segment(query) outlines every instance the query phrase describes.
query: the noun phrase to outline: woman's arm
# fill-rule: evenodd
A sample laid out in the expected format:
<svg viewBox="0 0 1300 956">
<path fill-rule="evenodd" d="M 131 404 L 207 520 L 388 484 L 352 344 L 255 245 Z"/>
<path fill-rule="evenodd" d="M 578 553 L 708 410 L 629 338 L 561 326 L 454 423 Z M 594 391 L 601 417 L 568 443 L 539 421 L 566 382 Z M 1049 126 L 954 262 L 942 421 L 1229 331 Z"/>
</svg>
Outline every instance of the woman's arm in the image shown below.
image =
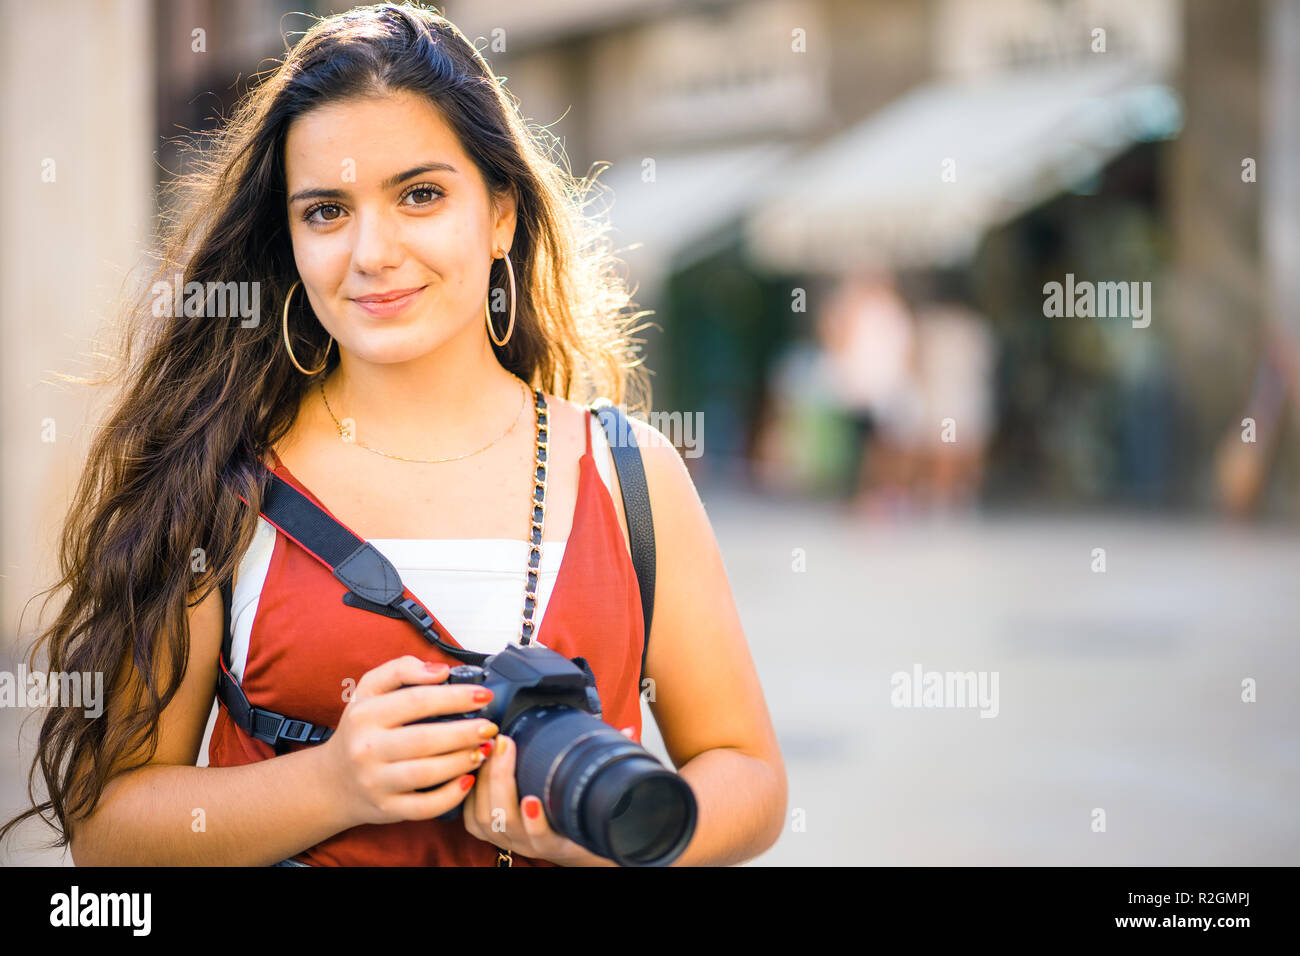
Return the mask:
<svg viewBox="0 0 1300 956">
<path fill-rule="evenodd" d="M 209 768 L 195 766 L 214 696 L 223 614 L 220 590 L 216 589 L 188 612 L 191 640 L 189 663 L 181 687 L 160 717 L 158 750 L 148 765 L 118 774 L 110 780 L 96 809 L 73 825 L 70 846 L 74 862 L 78 865 L 267 865 L 292 856 L 350 826 L 333 797 L 334 787 L 326 785 L 326 769 L 319 746 L 241 767 Z M 114 707 L 134 699 L 134 693 L 112 693 L 101 719 L 108 719 Z M 139 675 L 132 670 L 119 681 L 138 681 Z"/>
<path fill-rule="evenodd" d="M 632 419 L 644 461 L 654 520 L 656 547 L 656 596 L 645 674 L 652 682 L 651 708 L 672 761 L 694 790 L 700 808 L 695 838 L 674 865 L 731 865 L 751 859 L 771 847 L 783 831 L 787 799 L 787 782 L 784 764 L 713 531 L 689 474 L 678 452 L 658 430 Z"/>
</svg>

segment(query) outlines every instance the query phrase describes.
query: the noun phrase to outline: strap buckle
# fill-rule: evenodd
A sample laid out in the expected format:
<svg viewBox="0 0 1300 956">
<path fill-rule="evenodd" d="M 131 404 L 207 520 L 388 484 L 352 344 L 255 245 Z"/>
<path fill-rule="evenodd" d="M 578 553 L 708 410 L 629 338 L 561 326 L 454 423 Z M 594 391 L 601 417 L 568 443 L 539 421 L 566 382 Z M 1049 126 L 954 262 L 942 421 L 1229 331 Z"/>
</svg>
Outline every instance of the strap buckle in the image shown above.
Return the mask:
<svg viewBox="0 0 1300 956">
<path fill-rule="evenodd" d="M 312 726 L 309 722 L 290 718 L 257 708 L 253 708 L 250 715 L 251 719 L 252 736 L 274 746 L 283 741 L 302 743 L 309 739 Z"/>
<path fill-rule="evenodd" d="M 250 709 L 249 718 L 251 736 L 264 742 L 273 745 L 278 741 L 279 731 L 285 720 L 282 716 L 254 707 Z"/>
<path fill-rule="evenodd" d="M 306 721 L 286 718 L 278 734 L 280 739 L 300 743 L 306 742 L 309 738 L 312 725 Z"/>
<path fill-rule="evenodd" d="M 426 634 L 432 632 L 433 616 L 413 598 L 407 598 L 398 603 L 397 608 L 404 616 L 418 627 Z"/>
</svg>

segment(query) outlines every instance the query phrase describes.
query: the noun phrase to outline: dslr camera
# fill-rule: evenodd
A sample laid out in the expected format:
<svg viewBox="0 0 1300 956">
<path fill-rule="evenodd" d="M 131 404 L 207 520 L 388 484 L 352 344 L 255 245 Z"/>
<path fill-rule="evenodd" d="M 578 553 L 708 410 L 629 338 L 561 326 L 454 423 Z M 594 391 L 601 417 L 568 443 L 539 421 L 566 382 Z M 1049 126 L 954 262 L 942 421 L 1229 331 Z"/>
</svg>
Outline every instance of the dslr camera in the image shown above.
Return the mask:
<svg viewBox="0 0 1300 956">
<path fill-rule="evenodd" d="M 447 683 L 478 684 L 493 690 L 493 700 L 473 712 L 428 717 L 413 723 L 452 721 L 484 717 L 494 722 L 517 745 L 516 780 L 519 794 L 539 796 L 551 829 L 598 855 L 624 866 L 667 866 L 683 852 L 694 834 L 698 806 L 687 781 L 661 764 L 652 754 L 600 719 L 601 707 L 592 671 L 584 658 L 569 659 L 539 644 L 511 645 L 479 665 L 452 666 Z M 437 819 L 457 820 L 463 807 L 459 805 Z"/>
</svg>

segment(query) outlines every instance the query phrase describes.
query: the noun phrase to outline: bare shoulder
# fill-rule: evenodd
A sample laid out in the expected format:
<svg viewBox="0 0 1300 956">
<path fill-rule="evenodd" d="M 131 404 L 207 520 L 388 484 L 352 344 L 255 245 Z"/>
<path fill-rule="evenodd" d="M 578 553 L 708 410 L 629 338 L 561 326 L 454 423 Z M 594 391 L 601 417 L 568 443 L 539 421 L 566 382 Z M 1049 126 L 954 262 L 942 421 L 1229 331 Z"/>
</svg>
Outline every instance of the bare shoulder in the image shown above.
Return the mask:
<svg viewBox="0 0 1300 956">
<path fill-rule="evenodd" d="M 640 418 L 625 413 L 640 451 L 652 499 L 659 494 L 671 497 L 685 495 L 698 500 L 693 483 L 680 453 L 671 440 L 657 428 Z M 562 407 L 564 415 L 569 416 L 571 424 L 567 430 L 581 435 L 581 428 L 587 424 L 588 407 L 547 394 L 548 405 Z"/>
<path fill-rule="evenodd" d="M 627 419 L 638 447 L 643 465 L 652 511 L 656 518 L 654 524 L 657 551 L 668 561 L 684 558 L 701 548 L 710 546 L 712 534 L 702 501 L 681 453 L 672 440 L 655 426 L 631 414 L 626 414 Z"/>
<path fill-rule="evenodd" d="M 587 408 L 568 399 L 557 396 L 547 392 L 543 392 L 546 401 L 552 441 L 565 440 L 575 443 L 579 450 L 585 445 L 585 438 L 582 429 L 587 426 Z"/>
<path fill-rule="evenodd" d="M 654 426 L 632 415 L 627 417 L 641 453 L 652 503 L 664 502 L 667 506 L 667 512 L 677 514 L 682 507 L 702 506 L 699 497 L 682 455 L 671 439 Z"/>
<path fill-rule="evenodd" d="M 681 455 L 670 439 L 658 429 L 641 419 L 629 414 L 628 420 L 640 452 L 653 515 L 675 516 L 655 521 L 656 550 L 665 555 L 671 554 L 683 537 L 700 541 L 702 527 L 707 527 L 703 506 Z M 548 405 L 557 410 L 554 420 L 556 437 L 569 433 L 579 448 L 586 442 L 581 429 L 587 425 L 589 410 L 586 406 L 547 394 Z M 621 485 L 611 452 L 607 451 L 606 473 L 609 478 L 613 503 L 629 547 L 630 537 L 623 505 Z M 688 518 L 685 524 L 677 520 L 684 516 Z M 593 428 L 601 428 L 598 420 Z"/>
</svg>

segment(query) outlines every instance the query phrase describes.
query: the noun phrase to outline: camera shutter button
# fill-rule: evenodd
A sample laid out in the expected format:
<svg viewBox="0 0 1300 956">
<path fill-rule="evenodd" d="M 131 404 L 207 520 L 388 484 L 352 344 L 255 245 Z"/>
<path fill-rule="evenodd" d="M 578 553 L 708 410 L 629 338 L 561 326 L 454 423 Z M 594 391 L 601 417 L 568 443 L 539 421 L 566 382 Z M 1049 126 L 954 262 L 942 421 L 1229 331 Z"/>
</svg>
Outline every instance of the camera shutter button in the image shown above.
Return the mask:
<svg viewBox="0 0 1300 956">
<path fill-rule="evenodd" d="M 450 669 L 448 683 L 483 683 L 485 675 L 483 668 L 477 665 L 470 665 L 465 664 L 455 666 Z"/>
</svg>

